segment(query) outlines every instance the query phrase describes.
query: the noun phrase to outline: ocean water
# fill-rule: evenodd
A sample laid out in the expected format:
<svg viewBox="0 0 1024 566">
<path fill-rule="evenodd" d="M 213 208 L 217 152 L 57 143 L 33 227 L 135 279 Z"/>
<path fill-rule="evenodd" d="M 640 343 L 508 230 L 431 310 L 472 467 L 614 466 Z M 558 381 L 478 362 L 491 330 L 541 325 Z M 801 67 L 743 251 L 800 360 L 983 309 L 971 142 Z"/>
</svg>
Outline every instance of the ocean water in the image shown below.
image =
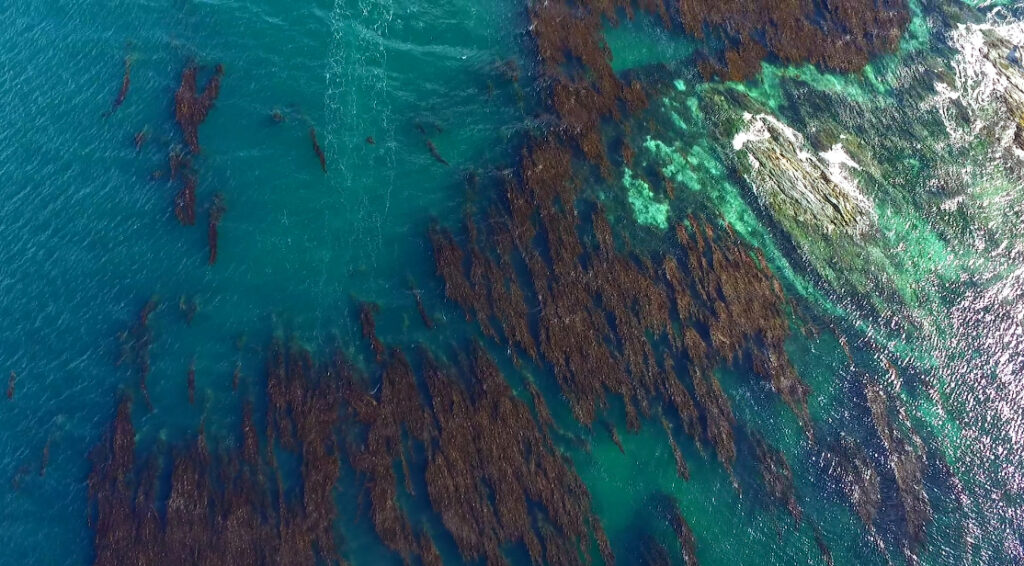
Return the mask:
<svg viewBox="0 0 1024 566">
<path fill-rule="evenodd" d="M 119 391 L 137 391 L 137 375 L 121 364 L 119 337 L 153 298 L 150 392 L 154 411 L 135 406 L 139 445 L 174 444 L 199 429 L 227 435 L 237 427 L 239 397 L 231 391 L 232 374 L 240 364 L 244 391 L 260 391 L 264 346 L 273 335 L 292 335 L 313 350 L 343 344 L 357 360 L 363 352 L 355 302 L 379 303 L 379 333 L 390 344 L 438 343 L 479 333 L 444 296 L 426 231 L 433 222 L 458 227 L 467 205 L 485 207 L 526 135 L 542 125 L 524 3 L 515 1 L 319 0 L 301 9 L 286 1 L 119 0 L 15 1 L 0 5 L 2 127 L 0 135 L 0 376 L 17 373 L 13 399 L 0 401 L 0 564 L 84 564 L 93 558 L 86 483 L 90 452 L 107 430 Z M 1015 564 L 1024 560 L 1024 333 L 1021 259 L 1024 252 L 1024 160 L 998 93 L 1008 87 L 970 47 L 984 28 L 1024 43 L 1021 8 L 1013 2 L 930 1 L 913 3 L 915 18 L 899 50 L 852 77 L 770 64 L 745 84 L 703 83 L 693 69 L 694 44 L 641 17 L 607 31 L 616 73 L 653 69 L 671 85 L 657 100 L 631 131 L 638 169 L 659 170 L 677 184 L 673 199 L 614 182 L 588 189 L 639 248 L 661 246 L 666 226 L 695 212 L 726 220 L 744 242 L 762 249 L 789 297 L 823 327 L 817 338 L 795 332 L 786 347 L 799 374 L 813 388 L 810 405 L 817 440 L 809 441 L 792 412 L 763 384 L 731 366 L 716 372 L 736 411 L 739 449 L 749 452 L 754 431 L 782 451 L 790 465 L 804 519 L 798 522 L 765 494 L 754 458 L 740 458 L 731 477 L 709 451 L 680 442 L 692 476 L 678 479 L 672 454 L 657 424 L 628 435 L 614 403 L 607 418 L 620 428 L 624 453 L 600 429 L 580 432 L 589 446 L 561 446 L 586 485 L 620 563 L 640 564 L 645 534 L 672 538 L 656 506 L 661 493 L 674 495 L 694 532 L 700 564 L 821 564 L 816 536 L 827 543 L 836 564 L 912 563 L 901 547 L 905 526 L 893 471 L 881 468 L 883 506 L 872 530 L 862 525 L 836 478 L 832 447 L 854 438 L 875 462 L 887 461 L 864 400 L 862 375 L 874 375 L 911 426 L 914 449 L 927 463 L 922 482 L 934 515 L 923 547 L 913 553 L 922 564 Z M 756 170 L 747 163 L 760 141 L 736 144 L 762 114 L 783 125 L 798 149 L 863 196 L 873 237 L 799 228 L 757 191 Z M 200 132 L 196 227 L 183 227 L 175 220 L 167 154 L 181 141 L 172 110 L 181 72 L 191 62 L 200 66 L 203 81 L 217 62 L 225 65 L 221 94 Z M 402 563 L 377 540 L 368 521 L 345 515 L 338 523 L 350 564 Z M 217 193 L 225 202 L 217 265 L 207 265 L 206 218 Z M 414 288 L 442 331 L 429 334 L 417 318 Z M 124 103 L 107 116 L 120 88 L 126 58 L 131 61 L 131 85 Z M 574 427 L 553 388 L 546 391 L 563 426 Z M 327 157 L 325 175 L 310 144 L 313 127 Z M 190 405 L 185 380 L 194 366 L 198 398 Z M 338 496 L 343 505 L 358 498 L 357 487 Z M 428 139 L 447 165 L 430 154 Z M 516 61 L 518 81 L 506 71 Z"/>
</svg>

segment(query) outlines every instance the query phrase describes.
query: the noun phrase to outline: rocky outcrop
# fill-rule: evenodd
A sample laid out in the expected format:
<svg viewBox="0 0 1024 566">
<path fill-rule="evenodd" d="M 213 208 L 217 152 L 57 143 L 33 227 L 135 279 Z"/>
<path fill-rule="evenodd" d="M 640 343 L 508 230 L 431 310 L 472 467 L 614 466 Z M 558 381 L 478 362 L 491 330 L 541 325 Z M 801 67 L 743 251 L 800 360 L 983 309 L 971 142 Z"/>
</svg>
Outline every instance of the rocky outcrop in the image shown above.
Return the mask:
<svg viewBox="0 0 1024 566">
<path fill-rule="evenodd" d="M 840 232 L 856 236 L 871 230 L 877 224 L 872 204 L 862 193 L 849 171 L 861 168 L 846 153 L 839 143 L 827 152 L 815 153 L 800 134 L 776 118 L 766 114 L 753 115 L 748 113 L 743 115 L 747 126 L 733 138 L 733 150 L 746 153 L 748 167 L 744 174 L 760 200 L 790 233 L 818 233 L 829 234 Z"/>
</svg>

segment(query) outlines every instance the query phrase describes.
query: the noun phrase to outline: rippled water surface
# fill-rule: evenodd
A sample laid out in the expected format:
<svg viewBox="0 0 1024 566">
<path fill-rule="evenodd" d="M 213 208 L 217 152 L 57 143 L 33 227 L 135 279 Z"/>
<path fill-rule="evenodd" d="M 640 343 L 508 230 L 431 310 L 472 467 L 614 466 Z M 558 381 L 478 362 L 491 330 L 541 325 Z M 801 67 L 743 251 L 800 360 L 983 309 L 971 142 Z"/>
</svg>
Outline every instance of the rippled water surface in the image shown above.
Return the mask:
<svg viewBox="0 0 1024 566">
<path fill-rule="evenodd" d="M 444 296 L 427 233 L 432 223 L 459 227 L 465 210 L 490 207 L 526 135 L 544 127 L 524 4 L 515 0 L 424 2 L 417 0 L 320 0 L 302 8 L 285 1 L 112 0 L 16 1 L 0 4 L 0 108 L 0 376 L 16 373 L 13 399 L 0 402 L 0 564 L 83 564 L 92 559 L 92 532 L 87 521 L 89 452 L 107 430 L 119 391 L 136 392 L 138 377 L 119 361 L 119 338 L 149 299 L 156 299 L 148 387 L 154 411 L 136 410 L 139 444 L 175 443 L 201 426 L 212 435 L 237 428 L 238 397 L 230 388 L 236 363 L 249 388 L 257 391 L 264 371 L 261 348 L 272 335 L 288 334 L 314 349 L 341 344 L 360 358 L 356 300 L 380 304 L 378 331 L 390 343 L 446 344 L 479 333 Z M 814 319 L 814 331 L 794 331 L 786 347 L 800 376 L 810 385 L 815 438 L 809 440 L 792 412 L 739 363 L 716 370 L 736 416 L 740 453 L 753 454 L 755 437 L 779 448 L 790 465 L 803 518 L 799 522 L 766 494 L 755 458 L 742 456 L 729 474 L 708 449 L 680 443 L 692 477 L 683 482 L 658 425 L 627 434 L 620 405 L 608 407 L 606 420 L 621 431 L 622 452 L 599 425 L 560 446 L 586 485 L 620 563 L 641 563 L 645 536 L 672 537 L 658 510 L 658 496 L 674 495 L 693 529 L 701 564 L 820 564 L 822 540 L 837 564 L 1011 564 L 1024 562 L 1024 154 L 1014 140 L 1024 95 L 1014 117 L 1004 94 L 1024 79 L 1024 69 L 1005 71 L 993 45 L 1024 45 L 1023 10 L 1014 2 L 912 2 L 915 16 L 898 53 L 880 58 L 861 74 L 844 76 L 770 63 L 747 84 L 704 83 L 693 69 L 694 44 L 641 17 L 607 31 L 616 73 L 648 73 L 664 85 L 645 116 L 629 128 L 635 170 L 586 188 L 638 250 L 659 250 L 668 226 L 693 213 L 727 222 L 742 241 L 761 250 L 793 303 L 793 320 Z M 220 97 L 200 131 L 196 228 L 177 223 L 167 154 L 181 141 L 174 119 L 174 95 L 187 64 L 199 64 L 202 83 L 218 62 L 225 65 Z M 900 441 L 924 463 L 921 484 L 933 514 L 923 546 L 906 552 L 897 466 L 865 400 L 864 375 L 879 383 L 901 428 Z M 842 485 L 836 453 L 854 441 L 879 471 L 883 504 L 871 529 L 862 524 Z M 351 564 L 402 563 L 356 514 L 344 514 L 338 525 Z M 225 202 L 217 265 L 207 265 L 207 216 L 216 193 Z M 802 171 L 813 181 L 800 196 L 772 186 L 772 179 Z M 674 196 L 651 192 L 640 174 L 672 179 Z M 418 320 L 414 289 L 441 329 L 429 333 Z M 124 103 L 110 113 L 128 59 L 132 81 Z M 326 154 L 326 175 L 310 145 L 311 128 Z M 194 366 L 198 399 L 189 404 L 185 380 Z M 565 430 L 579 430 L 556 401 L 556 414 Z M 498 360 L 508 372 L 542 372 Z M 339 498 L 355 506 L 358 488 Z M 794 168 L 771 168 L 789 155 Z"/>
</svg>

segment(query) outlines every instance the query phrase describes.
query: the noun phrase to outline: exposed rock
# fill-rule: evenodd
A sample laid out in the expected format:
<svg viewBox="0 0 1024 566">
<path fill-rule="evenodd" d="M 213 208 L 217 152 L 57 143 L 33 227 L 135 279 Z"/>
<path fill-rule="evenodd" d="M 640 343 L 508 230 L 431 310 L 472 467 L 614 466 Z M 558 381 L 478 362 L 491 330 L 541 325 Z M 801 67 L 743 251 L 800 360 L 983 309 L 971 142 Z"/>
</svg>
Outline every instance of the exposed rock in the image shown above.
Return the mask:
<svg viewBox="0 0 1024 566">
<path fill-rule="evenodd" d="M 748 125 L 733 139 L 733 149 L 746 152 L 749 169 L 744 173 L 760 200 L 789 232 L 797 234 L 811 232 L 830 234 L 837 231 L 857 236 L 874 229 L 877 222 L 872 203 L 862 193 L 847 171 L 859 168 L 838 144 L 829 152 L 817 154 L 809 147 L 801 135 L 772 116 L 761 114 L 755 116 L 748 113 L 743 116 Z"/>
</svg>

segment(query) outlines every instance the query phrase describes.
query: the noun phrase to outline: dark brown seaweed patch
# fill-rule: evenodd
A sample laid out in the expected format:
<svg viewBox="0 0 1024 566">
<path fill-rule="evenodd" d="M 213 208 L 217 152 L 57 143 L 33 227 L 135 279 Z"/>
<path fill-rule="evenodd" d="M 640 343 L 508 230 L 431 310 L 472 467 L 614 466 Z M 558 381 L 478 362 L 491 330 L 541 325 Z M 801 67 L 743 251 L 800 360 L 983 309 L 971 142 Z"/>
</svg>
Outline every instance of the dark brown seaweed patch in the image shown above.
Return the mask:
<svg viewBox="0 0 1024 566">
<path fill-rule="evenodd" d="M 197 79 L 198 67 L 190 63 L 182 73 L 181 83 L 175 97 L 175 118 L 182 132 L 186 145 L 192 154 L 200 153 L 200 147 L 198 135 L 198 128 L 205 120 L 216 99 L 219 95 L 220 85 L 224 70 L 221 64 L 216 65 L 213 74 L 206 84 L 201 95 L 197 90 Z"/>
<path fill-rule="evenodd" d="M 184 226 L 191 226 L 195 224 L 196 178 L 194 174 L 186 174 L 183 186 L 175 197 L 174 204 L 175 215 L 180 224 Z"/>
<path fill-rule="evenodd" d="M 122 105 L 126 98 L 130 85 L 130 80 L 132 64 L 132 58 L 129 56 L 124 58 L 124 69 L 121 86 L 118 94 L 110 110 L 104 113 L 104 117 L 108 117 Z"/>
<path fill-rule="evenodd" d="M 315 128 L 310 128 L 310 136 L 313 148 L 314 151 L 320 163 L 323 172 L 327 173 L 326 157 L 318 141 Z"/>
<path fill-rule="evenodd" d="M 208 264 L 213 265 L 216 263 L 218 251 L 219 225 L 226 209 L 223 203 L 223 195 L 218 193 L 213 196 L 213 201 L 210 207 L 208 227 L 208 245 L 209 251 Z"/>
</svg>

